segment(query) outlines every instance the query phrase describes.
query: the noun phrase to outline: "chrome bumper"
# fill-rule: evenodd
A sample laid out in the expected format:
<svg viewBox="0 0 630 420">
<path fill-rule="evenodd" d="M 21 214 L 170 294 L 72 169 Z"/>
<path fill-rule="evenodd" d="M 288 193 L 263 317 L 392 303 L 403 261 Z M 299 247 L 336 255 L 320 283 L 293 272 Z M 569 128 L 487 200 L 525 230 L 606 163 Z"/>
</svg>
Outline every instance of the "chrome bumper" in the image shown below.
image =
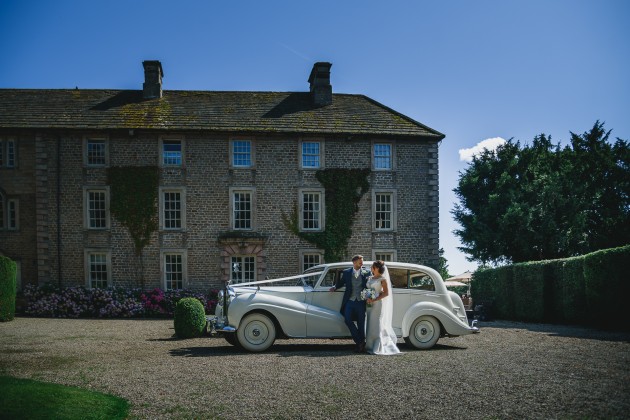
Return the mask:
<svg viewBox="0 0 630 420">
<path fill-rule="evenodd" d="M 478 321 L 478 320 L 474 319 L 476 320 L 472 320 L 470 327 L 474 335 L 480 333 L 480 330 L 476 325 Z"/>
<path fill-rule="evenodd" d="M 207 325 L 207 329 L 208 333 L 212 334 L 219 333 L 232 333 L 236 332 L 236 328 L 231 326 L 227 324 L 224 317 L 214 316 L 206 316 Z"/>
</svg>

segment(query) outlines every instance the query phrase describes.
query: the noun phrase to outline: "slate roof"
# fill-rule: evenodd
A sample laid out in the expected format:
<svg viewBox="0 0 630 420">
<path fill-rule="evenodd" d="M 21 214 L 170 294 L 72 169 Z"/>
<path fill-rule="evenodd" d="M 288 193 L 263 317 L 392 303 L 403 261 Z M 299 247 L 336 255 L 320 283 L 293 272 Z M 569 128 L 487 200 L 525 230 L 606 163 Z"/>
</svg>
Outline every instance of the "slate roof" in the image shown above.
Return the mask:
<svg viewBox="0 0 630 420">
<path fill-rule="evenodd" d="M 202 130 L 221 132 L 311 133 L 326 134 L 371 135 L 414 137 L 441 140 L 444 135 L 363 95 L 333 94 L 333 104 L 316 108 L 312 103 L 310 92 L 183 91 L 165 90 L 162 98 L 145 100 L 141 90 L 17 89 L 0 89 L 0 128 L 19 129 L 137 129 Z"/>
</svg>

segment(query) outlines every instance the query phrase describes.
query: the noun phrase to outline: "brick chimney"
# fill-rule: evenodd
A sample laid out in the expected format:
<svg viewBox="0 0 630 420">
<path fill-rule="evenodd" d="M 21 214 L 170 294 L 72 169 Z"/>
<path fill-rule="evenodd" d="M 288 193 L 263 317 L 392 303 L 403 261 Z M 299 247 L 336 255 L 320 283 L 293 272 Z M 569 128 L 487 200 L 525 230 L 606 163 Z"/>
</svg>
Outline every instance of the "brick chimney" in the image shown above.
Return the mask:
<svg viewBox="0 0 630 420">
<path fill-rule="evenodd" d="M 163 70 L 160 61 L 154 60 L 150 60 L 148 61 L 143 61 L 143 64 L 145 76 L 145 81 L 143 85 L 143 98 L 145 99 L 162 98 L 162 84 Z"/>
<path fill-rule="evenodd" d="M 314 65 L 308 80 L 310 84 L 310 90 L 314 104 L 318 106 L 323 106 L 332 104 L 332 87 L 330 83 L 330 69 L 333 64 L 326 62 L 316 62 Z"/>
</svg>

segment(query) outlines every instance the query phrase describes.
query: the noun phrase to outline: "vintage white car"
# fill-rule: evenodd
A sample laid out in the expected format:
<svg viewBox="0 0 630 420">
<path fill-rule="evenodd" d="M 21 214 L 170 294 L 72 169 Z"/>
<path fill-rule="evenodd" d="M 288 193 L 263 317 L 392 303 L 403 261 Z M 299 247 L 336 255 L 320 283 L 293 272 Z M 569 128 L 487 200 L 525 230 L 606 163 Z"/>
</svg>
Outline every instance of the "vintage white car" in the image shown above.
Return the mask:
<svg viewBox="0 0 630 420">
<path fill-rule="evenodd" d="M 219 295 L 219 302 L 214 317 L 208 317 L 211 334 L 222 335 L 231 344 L 253 352 L 259 352 L 268 349 L 277 338 L 351 338 L 340 309 L 343 293 L 343 288 L 333 292 L 329 291 L 344 269 L 351 267 L 351 262 L 318 265 L 310 268 L 302 275 L 276 279 L 229 285 Z M 395 262 L 387 262 L 392 284 L 394 301 L 393 328 L 397 335 L 416 348 L 425 349 L 433 347 L 441 336 L 453 337 L 480 332 L 474 321 L 469 325 L 463 302 L 458 294 L 448 291 L 439 273 L 427 266 Z M 366 262 L 363 266 L 369 269 L 371 262 Z"/>
</svg>

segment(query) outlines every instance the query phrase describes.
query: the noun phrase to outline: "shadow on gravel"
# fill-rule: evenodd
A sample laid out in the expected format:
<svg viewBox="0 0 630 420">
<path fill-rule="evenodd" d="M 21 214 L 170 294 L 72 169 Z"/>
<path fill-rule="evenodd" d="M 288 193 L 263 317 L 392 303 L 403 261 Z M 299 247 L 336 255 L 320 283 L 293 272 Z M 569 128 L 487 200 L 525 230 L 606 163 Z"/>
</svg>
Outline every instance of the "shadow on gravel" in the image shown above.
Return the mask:
<svg viewBox="0 0 630 420">
<path fill-rule="evenodd" d="M 166 338 L 157 338 L 147 339 L 147 341 L 158 342 L 162 342 L 177 341 L 184 340 L 173 335 L 173 336 Z"/>
<path fill-rule="evenodd" d="M 309 357 L 329 357 L 332 355 L 352 355 L 361 356 L 353 352 L 354 345 L 340 344 L 274 344 L 271 348 L 261 354 L 275 354 L 281 357 L 306 356 Z M 196 357 L 219 356 L 250 355 L 257 354 L 245 351 L 230 345 L 215 347 L 195 347 L 176 349 L 170 350 L 170 355 L 176 357 Z"/>
<path fill-rule="evenodd" d="M 520 329 L 535 332 L 543 333 L 552 336 L 587 339 L 611 342 L 630 342 L 630 332 L 598 330 L 586 327 L 570 325 L 544 324 L 527 323 L 499 320 L 501 321 L 483 322 L 478 325 L 483 332 L 483 328 L 510 329 Z"/>
<path fill-rule="evenodd" d="M 320 357 L 341 356 L 350 355 L 358 357 L 371 355 L 366 353 L 358 354 L 353 351 L 355 345 L 347 344 L 283 344 L 275 344 L 263 354 L 275 354 L 280 357 Z M 244 351 L 234 346 L 227 345 L 216 347 L 190 347 L 170 350 L 170 355 L 174 357 L 197 357 L 220 356 L 249 355 L 257 354 Z M 437 344 L 431 349 L 426 351 L 433 352 L 467 350 L 467 347 L 460 347 Z M 405 344 L 398 344 L 399 349 L 404 353 L 421 352 L 424 350 L 419 350 Z"/>
<path fill-rule="evenodd" d="M 187 348 L 173 349 L 169 351 L 170 355 L 176 357 L 198 357 L 219 356 L 223 356 L 241 354 L 245 354 L 245 352 L 241 351 L 230 345 L 219 347 L 191 347 Z"/>
</svg>

